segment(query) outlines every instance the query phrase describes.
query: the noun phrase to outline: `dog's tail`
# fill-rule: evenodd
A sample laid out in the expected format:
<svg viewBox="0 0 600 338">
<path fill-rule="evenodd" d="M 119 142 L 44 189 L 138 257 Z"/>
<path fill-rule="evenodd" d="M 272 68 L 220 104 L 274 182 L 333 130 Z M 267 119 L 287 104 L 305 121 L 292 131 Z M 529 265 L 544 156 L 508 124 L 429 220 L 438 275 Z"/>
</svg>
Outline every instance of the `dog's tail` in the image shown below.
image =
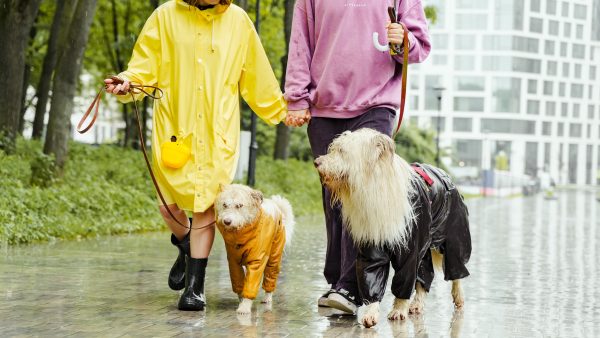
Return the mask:
<svg viewBox="0 0 600 338">
<path fill-rule="evenodd" d="M 286 239 L 285 248 L 287 249 L 291 244 L 292 238 L 294 231 L 295 224 L 295 220 L 293 212 L 292 207 L 289 201 L 283 197 L 278 195 L 275 195 L 270 198 L 275 204 L 279 209 L 282 212 L 283 218 L 282 222 L 284 226 Z"/>
</svg>

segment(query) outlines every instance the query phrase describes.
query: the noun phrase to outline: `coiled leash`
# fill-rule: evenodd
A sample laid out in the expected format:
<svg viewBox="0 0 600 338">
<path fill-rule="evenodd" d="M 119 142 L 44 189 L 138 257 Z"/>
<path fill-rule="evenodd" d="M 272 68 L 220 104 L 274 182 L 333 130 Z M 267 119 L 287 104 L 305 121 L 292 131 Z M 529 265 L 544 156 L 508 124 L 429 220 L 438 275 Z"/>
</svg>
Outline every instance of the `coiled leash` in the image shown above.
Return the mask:
<svg viewBox="0 0 600 338">
<path fill-rule="evenodd" d="M 408 31 L 404 23 L 398 21 L 395 7 L 388 7 L 388 12 L 391 23 L 399 23 L 403 28 L 403 37 L 402 50 L 399 50 L 398 45 L 394 45 L 390 43 L 390 54 L 393 55 L 403 54 L 402 73 L 401 101 L 400 106 L 400 112 L 398 122 L 395 130 L 393 134 L 394 140 L 400 129 L 403 118 L 405 107 L 405 105 L 407 82 L 408 58 L 409 54 L 409 48 Z"/>
<path fill-rule="evenodd" d="M 132 83 L 128 92 L 132 99 L 134 104 L 134 109 L 138 123 L 139 138 L 146 165 L 157 193 L 158 194 L 163 206 L 167 211 L 171 218 L 179 225 L 188 229 L 200 229 L 215 225 L 215 220 L 201 227 L 197 227 L 187 226 L 181 223 L 173 214 L 171 210 L 167 206 L 166 201 L 159 187 L 148 157 L 143 136 L 143 130 L 140 115 L 135 97 L 136 94 L 140 94 L 142 93 L 153 99 L 161 99 L 164 93 L 159 87 Z M 81 134 L 83 134 L 90 130 L 98 116 L 99 107 L 102 96 L 108 84 L 106 84 L 100 88 L 91 104 L 77 125 L 77 131 Z M 112 82 L 116 85 L 124 83 L 124 80 L 115 76 L 111 76 Z M 90 114 L 93 109 L 94 113 L 89 124 L 84 128 L 82 128 L 83 124 Z M 159 95 L 152 94 L 148 90 L 156 91 Z"/>
</svg>

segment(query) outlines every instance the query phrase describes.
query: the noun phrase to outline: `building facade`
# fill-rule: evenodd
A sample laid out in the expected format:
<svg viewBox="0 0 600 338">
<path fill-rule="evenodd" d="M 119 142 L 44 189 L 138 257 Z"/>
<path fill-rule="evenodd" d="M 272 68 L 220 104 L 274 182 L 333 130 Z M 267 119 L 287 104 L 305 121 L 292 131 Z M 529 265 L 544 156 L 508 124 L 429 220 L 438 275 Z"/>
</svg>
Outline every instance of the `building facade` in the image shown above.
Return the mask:
<svg viewBox="0 0 600 338">
<path fill-rule="evenodd" d="M 432 38 L 432 53 L 425 63 L 411 66 L 409 73 L 409 118 L 411 123 L 440 131 L 440 145 L 446 157 L 444 162 L 454 167 L 497 168 L 504 165 L 512 174 L 536 177 L 548 175 L 559 184 L 595 185 L 599 184 L 600 154 L 600 19 L 600 0 L 459 0 L 455 1 L 435 0 L 424 0 L 424 4 L 437 7 L 438 22 L 430 27 Z"/>
</svg>

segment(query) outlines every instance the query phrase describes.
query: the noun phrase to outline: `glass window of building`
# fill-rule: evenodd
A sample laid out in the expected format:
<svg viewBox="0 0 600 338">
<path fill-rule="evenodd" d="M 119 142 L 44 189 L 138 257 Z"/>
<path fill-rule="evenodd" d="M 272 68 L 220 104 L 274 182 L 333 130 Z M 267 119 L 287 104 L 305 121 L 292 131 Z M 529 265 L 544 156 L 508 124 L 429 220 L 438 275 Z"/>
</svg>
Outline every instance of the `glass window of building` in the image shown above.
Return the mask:
<svg viewBox="0 0 600 338">
<path fill-rule="evenodd" d="M 569 3 L 564 1 L 562 3 L 562 9 L 561 14 L 563 18 L 567 18 L 569 15 Z"/>
<path fill-rule="evenodd" d="M 563 28 L 563 36 L 567 38 L 570 38 L 571 34 L 571 23 L 565 22 Z"/>
<path fill-rule="evenodd" d="M 559 33 L 559 22 L 555 20 L 549 20 L 549 26 L 548 31 L 550 35 L 552 35 L 557 36 Z"/>
<path fill-rule="evenodd" d="M 501 30 L 523 30 L 524 12 L 524 1 L 520 0 L 504 0 L 500 1 L 496 0 L 494 3 L 494 28 Z"/>
<path fill-rule="evenodd" d="M 567 117 L 568 115 L 568 104 L 566 103 L 561 103 L 561 116 L 563 117 Z"/>
<path fill-rule="evenodd" d="M 530 24 L 529 28 L 531 32 L 538 33 L 542 33 L 543 31 L 543 20 L 539 18 L 535 18 L 533 17 L 531 18 L 530 19 Z"/>
<path fill-rule="evenodd" d="M 576 29 L 576 38 L 579 39 L 583 39 L 584 26 L 580 24 L 577 24 Z"/>
<path fill-rule="evenodd" d="M 596 68 L 597 70 L 596 66 L 590 66 L 589 69 L 589 76 L 590 80 L 595 80 L 596 78 Z"/>
<path fill-rule="evenodd" d="M 512 78 L 508 77 L 506 78 L 494 78 L 492 82 L 492 108 L 494 112 L 515 113 L 520 113 L 521 83 L 520 78 Z"/>
<path fill-rule="evenodd" d="M 456 30 L 487 30 L 487 25 L 488 20 L 486 14 L 462 13 L 458 13 L 460 14 L 456 14 Z"/>
<path fill-rule="evenodd" d="M 559 122 L 557 126 L 557 136 L 561 137 L 564 136 L 564 124 L 563 122 Z"/>
<path fill-rule="evenodd" d="M 580 138 L 581 136 L 582 131 L 582 127 L 580 123 L 571 123 L 569 127 L 569 136 L 571 137 Z"/>
<path fill-rule="evenodd" d="M 539 115 L 539 106 L 540 102 L 537 100 L 528 100 L 527 103 L 527 114 L 532 115 Z"/>
<path fill-rule="evenodd" d="M 559 85 L 559 96 L 564 97 L 565 97 L 566 93 L 566 84 L 564 82 L 560 82 Z"/>
<path fill-rule="evenodd" d="M 568 182 L 571 184 L 576 184 L 577 182 L 577 178 L 578 160 L 579 156 L 578 155 L 578 145 L 576 144 L 569 144 L 568 167 Z"/>
<path fill-rule="evenodd" d="M 546 5 L 546 10 L 547 14 L 556 14 L 557 1 L 555 0 L 547 0 Z"/>
<path fill-rule="evenodd" d="M 551 143 L 548 142 L 544 144 L 544 171 L 548 172 L 550 167 L 551 149 Z"/>
<path fill-rule="evenodd" d="M 593 94 L 593 87 L 592 85 L 588 85 L 588 99 L 592 100 Z M 600 92 L 596 95 L 599 95 L 596 97 L 600 97 Z"/>
<path fill-rule="evenodd" d="M 537 177 L 537 169 L 538 147 L 538 142 L 526 142 L 525 151 L 525 174 L 530 176 Z"/>
<path fill-rule="evenodd" d="M 439 108 L 438 98 L 439 92 L 433 88 L 439 87 L 441 84 L 441 76 L 431 75 L 427 75 L 425 78 L 425 110 L 438 110 Z"/>
<path fill-rule="evenodd" d="M 542 125 L 542 135 L 545 136 L 551 136 L 552 128 L 552 123 L 547 121 L 544 121 Z"/>
<path fill-rule="evenodd" d="M 573 109 L 572 114 L 573 112 L 573 118 L 579 118 L 580 116 L 580 104 L 574 103 L 573 105 Z"/>
<path fill-rule="evenodd" d="M 554 41 L 546 40 L 545 43 L 545 48 L 544 48 L 546 56 L 547 55 L 554 55 L 555 51 L 555 43 Z"/>
<path fill-rule="evenodd" d="M 453 131 L 458 132 L 471 132 L 472 130 L 472 119 L 470 118 L 453 118 Z"/>
<path fill-rule="evenodd" d="M 540 11 L 540 0 L 531 0 L 530 5 L 530 11 L 539 13 Z"/>
<path fill-rule="evenodd" d="M 431 40 L 432 48 L 440 50 L 438 49 L 444 50 L 448 49 L 448 35 L 446 34 L 437 34 L 437 33 L 431 35 Z M 436 21 L 436 26 L 437 28 L 438 24 Z"/>
<path fill-rule="evenodd" d="M 547 102 L 546 103 L 546 115 L 549 116 L 555 116 L 556 114 L 556 103 L 554 102 L 549 101 Z"/>
<path fill-rule="evenodd" d="M 566 62 L 563 62 L 562 67 L 562 75 L 563 77 L 567 77 L 569 76 L 570 64 Z"/>
<path fill-rule="evenodd" d="M 476 48 L 476 37 L 475 35 L 471 35 L 457 34 L 455 37 L 455 49 L 462 50 L 475 50 Z"/>
<path fill-rule="evenodd" d="M 411 95 L 409 101 L 409 107 L 414 110 L 419 110 L 419 96 L 415 95 Z"/>
<path fill-rule="evenodd" d="M 531 94 L 536 94 L 537 92 L 537 80 L 533 79 L 529 79 L 527 89 L 528 87 L 528 93 Z"/>
<path fill-rule="evenodd" d="M 567 52 L 568 46 L 566 42 L 561 42 L 560 53 L 561 56 L 565 57 L 567 56 Z"/>
<path fill-rule="evenodd" d="M 543 94 L 546 95 L 553 95 L 553 89 L 554 83 L 551 81 L 544 81 L 544 85 Z"/>
<path fill-rule="evenodd" d="M 585 20 L 587 16 L 587 9 L 585 5 L 579 4 L 574 4 L 574 16 L 576 19 L 580 19 Z"/>
<path fill-rule="evenodd" d="M 586 148 L 586 167 L 585 165 L 586 171 L 585 182 L 588 186 L 592 184 L 592 177 L 593 157 L 592 159 L 593 153 L 593 146 L 591 145 L 587 145 Z M 589 129 L 588 127 L 588 131 L 589 133 Z M 588 132 L 588 136 L 589 138 L 589 134 Z"/>
<path fill-rule="evenodd" d="M 458 0 L 457 3 L 457 8 L 464 9 L 487 9 L 488 7 L 488 0 Z"/>
<path fill-rule="evenodd" d="M 478 140 L 464 140 L 458 139 L 453 142 L 453 147 L 455 151 L 457 161 L 465 166 L 481 167 L 482 163 L 482 157 L 481 159 L 482 149 L 482 141 Z"/>
<path fill-rule="evenodd" d="M 572 54 L 574 58 L 583 59 L 585 58 L 585 46 L 582 44 L 573 44 L 572 49 L 573 47 Z"/>
<path fill-rule="evenodd" d="M 432 61 L 433 65 L 447 65 L 448 63 L 448 59 L 447 55 L 442 55 L 438 54 L 432 56 Z"/>
<path fill-rule="evenodd" d="M 588 104 L 588 119 L 593 120 L 594 118 L 594 105 L 590 104 L 589 106 Z"/>
<path fill-rule="evenodd" d="M 529 135 L 535 134 L 535 121 L 524 120 L 502 119 L 486 119 L 481 119 L 481 132 L 488 131 L 492 133 L 520 134 L 524 134 Z"/>
<path fill-rule="evenodd" d="M 584 94 L 583 95 L 584 86 L 581 84 L 571 84 L 571 97 L 578 98 L 583 98 Z"/>
<path fill-rule="evenodd" d="M 457 111 L 482 112 L 483 112 L 484 108 L 484 99 L 479 97 L 454 97 L 454 110 Z"/>
<path fill-rule="evenodd" d="M 575 78 L 580 79 L 581 79 L 582 75 L 582 65 L 580 64 L 575 64 L 574 67 L 574 74 Z"/>
<path fill-rule="evenodd" d="M 555 61 L 547 61 L 547 74 L 550 75 L 554 76 L 557 75 L 557 62 Z"/>
<path fill-rule="evenodd" d="M 440 133 L 444 132 L 446 127 L 446 118 L 438 115 L 439 116 L 432 117 L 430 118 L 431 128 L 436 131 L 439 130 Z M 439 129 L 438 130 L 438 125 L 439 125 Z"/>
<path fill-rule="evenodd" d="M 481 76 L 456 76 L 455 79 L 455 90 L 460 91 L 485 91 L 485 77 Z"/>
<path fill-rule="evenodd" d="M 456 55 L 455 58 L 455 70 L 464 71 L 476 70 L 475 69 L 475 57 L 472 55 Z"/>
</svg>

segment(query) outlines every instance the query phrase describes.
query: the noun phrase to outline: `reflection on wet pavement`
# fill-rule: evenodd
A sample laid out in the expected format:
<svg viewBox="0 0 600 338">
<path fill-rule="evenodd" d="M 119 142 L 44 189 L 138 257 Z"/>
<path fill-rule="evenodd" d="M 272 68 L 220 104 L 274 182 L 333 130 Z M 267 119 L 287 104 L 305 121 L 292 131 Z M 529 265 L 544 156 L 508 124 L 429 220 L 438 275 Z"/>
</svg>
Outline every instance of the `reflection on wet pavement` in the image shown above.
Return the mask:
<svg viewBox="0 0 600 338">
<path fill-rule="evenodd" d="M 156 233 L 71 242 L 4 248 L 0 260 L 0 336 L 97 336 L 106 337 L 129 336 L 229 336 L 252 337 L 265 336 L 390 337 L 595 337 L 600 331 L 600 288 L 598 272 L 600 205 L 592 192 L 565 191 L 558 194 L 558 200 L 546 200 L 541 196 L 507 199 L 476 199 L 468 201 L 471 214 L 473 253 L 469 267 L 472 275 L 464 280 L 465 306 L 462 311 L 454 311 L 450 294 L 450 285 L 438 276 L 426 301 L 425 314 L 414 316 L 405 321 L 391 322 L 384 318 L 394 299 L 388 291 L 382 306 L 381 323 L 372 329 L 365 329 L 357 324 L 354 317 L 342 316 L 330 309 L 316 307 L 316 299 L 328 288 L 322 276 L 325 239 L 325 231 L 320 218 L 300 218 L 293 244 L 285 259 L 279 287 L 271 307 L 255 301 L 252 316 L 236 316 L 237 297 L 231 292 L 226 257 L 221 237 L 217 236 L 209 263 L 207 282 L 208 309 L 204 312 L 181 312 L 176 309 L 178 293 L 168 289 L 166 276 L 177 251 L 171 246 L 167 233 Z"/>
</svg>

